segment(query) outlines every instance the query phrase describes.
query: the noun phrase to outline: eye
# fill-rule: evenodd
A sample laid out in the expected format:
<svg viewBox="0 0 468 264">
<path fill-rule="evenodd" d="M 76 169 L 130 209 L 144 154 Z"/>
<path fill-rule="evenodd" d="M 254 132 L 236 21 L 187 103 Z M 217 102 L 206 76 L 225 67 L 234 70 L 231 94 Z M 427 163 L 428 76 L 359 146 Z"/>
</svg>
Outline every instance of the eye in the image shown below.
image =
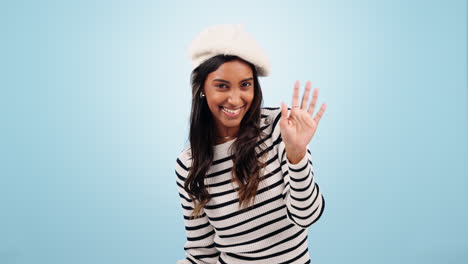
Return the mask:
<svg viewBox="0 0 468 264">
<path fill-rule="evenodd" d="M 252 86 L 251 85 L 251 83 L 249 82 L 245 82 L 241 85 L 244 87 Z M 245 86 L 245 84 L 246 84 L 246 85 Z"/>
<path fill-rule="evenodd" d="M 223 88 L 227 86 L 224 84 L 219 84 L 215 86 L 221 88 Z"/>
</svg>

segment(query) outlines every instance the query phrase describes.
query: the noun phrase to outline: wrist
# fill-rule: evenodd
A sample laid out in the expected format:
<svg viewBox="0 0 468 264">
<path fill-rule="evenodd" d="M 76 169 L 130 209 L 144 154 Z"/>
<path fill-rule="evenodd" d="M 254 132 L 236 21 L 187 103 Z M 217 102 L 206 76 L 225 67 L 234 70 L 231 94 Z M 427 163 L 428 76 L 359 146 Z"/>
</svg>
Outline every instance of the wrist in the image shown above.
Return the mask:
<svg viewBox="0 0 468 264">
<path fill-rule="evenodd" d="M 297 164 L 298 163 L 303 159 L 307 152 L 307 150 L 300 150 L 288 151 L 286 148 L 286 156 L 289 162 L 289 163 L 293 164 Z"/>
</svg>

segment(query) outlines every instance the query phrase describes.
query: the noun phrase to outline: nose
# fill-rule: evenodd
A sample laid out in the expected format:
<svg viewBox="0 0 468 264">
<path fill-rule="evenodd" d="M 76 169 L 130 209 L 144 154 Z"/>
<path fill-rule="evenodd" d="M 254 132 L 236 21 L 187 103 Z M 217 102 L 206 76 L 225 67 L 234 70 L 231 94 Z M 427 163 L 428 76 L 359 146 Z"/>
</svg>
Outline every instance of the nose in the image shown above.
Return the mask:
<svg viewBox="0 0 468 264">
<path fill-rule="evenodd" d="M 242 103 L 241 94 L 240 89 L 238 89 L 234 88 L 233 90 L 232 88 L 229 94 L 228 103 L 232 105 L 232 106 L 236 106 L 236 107 L 241 105 Z"/>
</svg>

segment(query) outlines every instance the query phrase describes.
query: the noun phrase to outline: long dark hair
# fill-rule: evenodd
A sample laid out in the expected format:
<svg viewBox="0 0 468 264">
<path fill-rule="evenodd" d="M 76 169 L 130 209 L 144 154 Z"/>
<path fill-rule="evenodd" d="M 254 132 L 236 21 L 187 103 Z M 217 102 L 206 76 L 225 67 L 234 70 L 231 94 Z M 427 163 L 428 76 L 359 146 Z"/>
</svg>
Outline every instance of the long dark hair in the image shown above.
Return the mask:
<svg viewBox="0 0 468 264">
<path fill-rule="evenodd" d="M 191 110 L 189 138 L 191 149 L 192 164 L 185 182 L 184 188 L 195 203 L 195 207 L 191 215 L 193 217 L 202 215 L 202 210 L 211 198 L 205 186 L 205 176 L 213 162 L 213 148 L 216 137 L 215 122 L 207 103 L 205 97 L 200 97 L 200 93 L 203 89 L 208 74 L 218 69 L 223 63 L 235 60 L 240 60 L 248 64 L 251 68 L 253 73 L 254 87 L 254 97 L 250 107 L 241 122 L 238 137 L 233 144 L 233 156 L 232 181 L 238 182 L 239 206 L 244 208 L 254 202 L 260 180 L 260 171 L 265 165 L 261 158 L 257 156 L 256 148 L 258 139 L 264 135 L 260 128 L 261 110 L 263 99 L 261 88 L 258 79 L 257 70 L 253 64 L 237 56 L 225 55 L 217 55 L 200 64 L 197 68 L 193 70 L 191 75 L 192 97 L 192 106 Z M 265 148 L 264 144 L 261 144 L 259 153 Z"/>
</svg>

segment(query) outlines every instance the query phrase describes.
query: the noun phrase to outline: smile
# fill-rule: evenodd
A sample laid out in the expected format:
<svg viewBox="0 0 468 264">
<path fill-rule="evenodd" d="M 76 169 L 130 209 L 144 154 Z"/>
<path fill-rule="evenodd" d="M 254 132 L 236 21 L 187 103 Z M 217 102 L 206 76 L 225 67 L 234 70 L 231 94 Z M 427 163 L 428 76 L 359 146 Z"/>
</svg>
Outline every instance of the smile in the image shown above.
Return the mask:
<svg viewBox="0 0 468 264">
<path fill-rule="evenodd" d="M 221 106 L 222 111 L 229 117 L 237 117 L 239 114 L 241 110 L 244 106 L 243 106 L 233 109 L 226 108 Z"/>
</svg>

